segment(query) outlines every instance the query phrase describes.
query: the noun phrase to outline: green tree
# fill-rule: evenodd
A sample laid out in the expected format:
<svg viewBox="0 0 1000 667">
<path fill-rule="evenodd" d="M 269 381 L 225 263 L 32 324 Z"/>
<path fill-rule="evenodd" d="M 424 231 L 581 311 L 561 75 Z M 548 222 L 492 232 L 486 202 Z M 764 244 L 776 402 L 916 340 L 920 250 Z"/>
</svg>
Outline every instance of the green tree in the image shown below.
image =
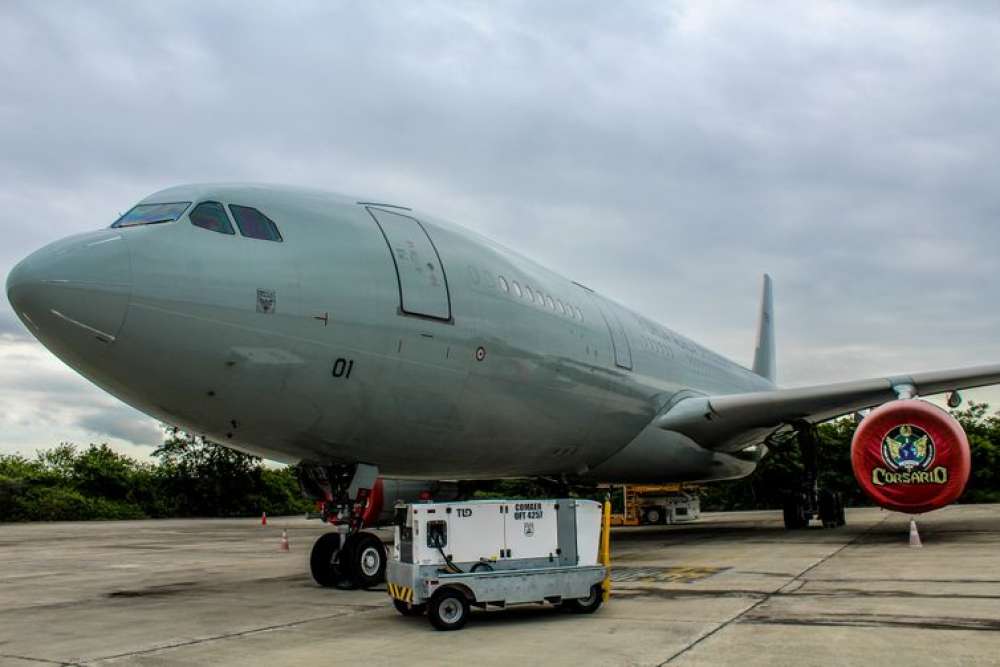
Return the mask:
<svg viewBox="0 0 1000 667">
<path fill-rule="evenodd" d="M 273 515 L 302 512 L 311 508 L 311 503 L 300 494 L 293 467 L 266 467 L 259 458 L 198 438 L 192 438 L 173 432 L 154 453 L 157 463 L 139 462 L 104 445 L 91 445 L 82 452 L 67 442 L 51 449 L 38 451 L 32 459 L 17 455 L 0 455 L 0 521 L 109 519 L 184 516 L 250 516 L 265 511 Z M 730 509 L 780 508 L 784 495 L 800 483 L 801 460 L 794 439 L 777 439 L 752 476 L 737 481 L 708 485 L 702 490 L 704 509 Z M 1000 502 L 1000 413 L 991 413 L 985 403 L 970 403 L 963 409 L 952 412 L 968 434 L 972 457 L 972 475 L 961 502 Z M 842 492 L 850 505 L 869 504 L 854 479 L 850 463 L 850 446 L 856 425 L 849 419 L 837 419 L 817 427 L 820 485 Z M 482 497 L 549 497 L 553 488 L 533 480 L 502 480 L 477 493 Z"/>
<path fill-rule="evenodd" d="M 293 467 L 269 468 L 264 466 L 260 458 L 202 439 L 173 434 L 153 453 L 160 463 L 155 474 L 162 490 L 157 499 L 161 506 L 155 510 L 157 515 L 184 516 L 249 516 L 267 512 L 274 515 L 302 512 L 311 509 L 311 502 L 301 495 Z M 167 498 L 172 499 L 172 504 L 164 503 Z"/>
<path fill-rule="evenodd" d="M 53 449 L 39 451 L 32 460 L 16 455 L 0 455 L 0 521 L 110 519 L 183 516 L 250 516 L 265 511 L 273 515 L 303 512 L 312 506 L 300 493 L 293 469 L 265 467 L 260 459 L 204 440 L 184 437 L 174 433 L 155 452 L 158 463 L 145 463 L 116 452 L 105 444 L 91 445 L 81 452 L 73 445 L 64 443 Z"/>
<path fill-rule="evenodd" d="M 259 512 L 259 492 L 261 488 L 261 459 L 200 438 L 190 438 L 174 434 L 152 453 L 160 462 L 160 481 L 167 496 L 175 500 L 173 515 L 181 516 L 240 516 Z"/>
<path fill-rule="evenodd" d="M 989 406 L 984 403 L 970 402 L 965 409 L 952 412 L 962 426 L 969 438 L 972 464 L 970 479 L 962 498 L 961 502 L 984 503 L 1000 502 L 1000 412 L 989 414 Z"/>
<path fill-rule="evenodd" d="M 100 445 L 92 445 L 81 454 L 77 455 L 70 464 L 70 474 L 77 489 L 83 494 L 117 500 L 126 500 L 132 487 L 134 470 L 137 463 L 130 458 L 113 450 L 106 444 Z"/>
</svg>

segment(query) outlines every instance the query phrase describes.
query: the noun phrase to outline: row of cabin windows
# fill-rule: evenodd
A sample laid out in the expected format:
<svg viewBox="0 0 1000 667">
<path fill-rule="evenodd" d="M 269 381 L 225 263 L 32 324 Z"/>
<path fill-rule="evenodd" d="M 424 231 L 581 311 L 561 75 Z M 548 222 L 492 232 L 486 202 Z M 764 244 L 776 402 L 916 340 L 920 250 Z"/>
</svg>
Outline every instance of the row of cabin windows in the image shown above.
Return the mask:
<svg viewBox="0 0 1000 667">
<path fill-rule="evenodd" d="M 518 297 L 525 298 L 529 301 L 554 311 L 582 322 L 584 318 L 580 309 L 573 305 L 554 298 L 539 291 L 534 290 L 527 284 L 523 287 L 515 280 L 509 281 L 501 274 L 498 278 L 501 290 L 506 293 L 512 293 Z"/>
<path fill-rule="evenodd" d="M 227 207 L 243 237 L 279 242 L 283 240 L 274 222 L 255 208 L 231 204 Z M 234 230 L 224 206 L 220 202 L 206 201 L 198 204 L 190 213 L 189 217 L 193 225 L 219 233 L 234 235 Z"/>
</svg>

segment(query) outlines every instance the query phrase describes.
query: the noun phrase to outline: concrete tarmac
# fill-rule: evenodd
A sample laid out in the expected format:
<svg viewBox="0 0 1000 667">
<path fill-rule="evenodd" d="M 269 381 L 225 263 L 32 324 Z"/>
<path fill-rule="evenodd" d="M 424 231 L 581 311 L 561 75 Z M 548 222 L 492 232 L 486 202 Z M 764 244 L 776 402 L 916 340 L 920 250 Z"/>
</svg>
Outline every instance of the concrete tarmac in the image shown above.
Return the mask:
<svg viewBox="0 0 1000 667">
<path fill-rule="evenodd" d="M 566 665 L 862 665 L 1000 664 L 1000 506 L 956 506 L 930 514 L 919 521 L 923 548 L 908 547 L 908 517 L 875 509 L 848 510 L 848 527 L 785 532 L 779 512 L 711 513 L 696 524 L 617 529 L 613 536 L 615 578 L 613 599 L 592 616 L 573 615 L 540 605 L 474 613 L 464 631 L 435 632 L 425 619 L 398 616 L 384 591 L 336 591 L 315 586 L 306 571 L 309 547 L 324 525 L 298 518 L 273 518 L 265 528 L 253 520 L 182 520 L 0 525 L 0 665 L 258 665 L 383 664 Z M 282 527 L 288 530 L 291 552 L 278 551 Z"/>
</svg>

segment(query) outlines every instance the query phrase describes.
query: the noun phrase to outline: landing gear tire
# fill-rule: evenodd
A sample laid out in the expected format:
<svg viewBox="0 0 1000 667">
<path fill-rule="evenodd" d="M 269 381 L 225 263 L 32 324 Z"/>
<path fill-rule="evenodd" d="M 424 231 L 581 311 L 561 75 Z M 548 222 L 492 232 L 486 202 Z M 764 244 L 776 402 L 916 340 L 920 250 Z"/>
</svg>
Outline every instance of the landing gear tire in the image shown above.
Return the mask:
<svg viewBox="0 0 1000 667">
<path fill-rule="evenodd" d="M 565 600 L 563 606 L 570 611 L 577 613 L 590 614 L 595 612 L 601 605 L 603 601 L 603 590 L 601 584 L 594 584 L 592 587 L 588 596 L 584 598 Z"/>
<path fill-rule="evenodd" d="M 387 553 L 384 543 L 374 534 L 366 532 L 360 532 L 348 537 L 351 578 L 356 587 L 366 589 L 373 587 L 384 582 L 387 562 Z"/>
<path fill-rule="evenodd" d="M 417 604 L 413 604 L 394 599 L 393 604 L 397 612 L 404 616 L 411 617 L 421 615 L 426 612 L 427 607 L 427 603 Z"/>
<path fill-rule="evenodd" d="M 663 513 L 659 508 L 651 507 L 644 510 L 643 517 L 643 522 L 646 524 L 659 524 L 663 523 Z"/>
<path fill-rule="evenodd" d="M 466 625 L 470 612 L 470 605 L 464 594 L 452 588 L 444 588 L 436 592 L 430 601 L 427 612 L 430 623 L 438 630 L 444 631 L 459 630 Z"/>
<path fill-rule="evenodd" d="M 819 517 L 824 528 L 831 528 L 836 527 L 836 494 L 825 489 L 820 491 L 818 495 L 819 504 Z"/>
<path fill-rule="evenodd" d="M 825 528 L 834 528 L 842 526 L 846 524 L 845 508 L 841 494 L 824 489 L 819 492 L 819 510 L 820 518 Z"/>
<path fill-rule="evenodd" d="M 783 513 L 784 525 L 786 529 L 791 530 L 803 529 L 808 527 L 809 518 L 806 514 L 806 509 L 804 499 L 798 495 L 787 496 L 784 502 Z"/>
<path fill-rule="evenodd" d="M 326 587 L 343 587 L 350 579 L 341 563 L 345 555 L 345 550 L 341 546 L 341 535 L 337 533 L 327 533 L 320 536 L 314 543 L 310 556 L 310 570 L 314 580 L 320 585 Z"/>
</svg>

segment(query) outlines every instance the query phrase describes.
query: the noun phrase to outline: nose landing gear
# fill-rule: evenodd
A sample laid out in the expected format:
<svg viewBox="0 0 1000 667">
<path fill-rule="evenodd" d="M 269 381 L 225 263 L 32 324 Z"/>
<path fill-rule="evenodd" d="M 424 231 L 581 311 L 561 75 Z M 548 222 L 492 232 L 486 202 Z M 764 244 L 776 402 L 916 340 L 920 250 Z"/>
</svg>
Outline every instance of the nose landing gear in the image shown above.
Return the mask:
<svg viewBox="0 0 1000 667">
<path fill-rule="evenodd" d="M 384 543 L 374 534 L 366 532 L 360 532 L 352 536 L 353 540 L 349 544 L 351 551 L 352 557 L 350 558 L 353 582 L 358 587 L 367 589 L 384 582 L 387 562 L 387 553 Z"/>
<path fill-rule="evenodd" d="M 337 531 L 321 535 L 314 544 L 310 557 L 310 570 L 315 581 L 322 586 L 344 588 L 369 588 L 384 582 L 387 559 L 387 550 L 379 537 L 362 529 L 377 517 L 381 503 L 381 488 L 377 467 L 365 464 L 322 466 L 299 466 L 299 482 L 306 494 L 319 500 L 322 507 L 321 516 L 324 521 L 334 526 Z"/>
<path fill-rule="evenodd" d="M 346 554 L 346 550 L 342 548 L 342 536 L 339 532 L 324 533 L 315 541 L 310 556 L 310 570 L 314 580 L 320 585 L 326 587 L 353 588 L 353 583 L 347 565 L 350 561 Z M 341 567 L 341 559 L 345 560 L 345 566 Z"/>
</svg>

